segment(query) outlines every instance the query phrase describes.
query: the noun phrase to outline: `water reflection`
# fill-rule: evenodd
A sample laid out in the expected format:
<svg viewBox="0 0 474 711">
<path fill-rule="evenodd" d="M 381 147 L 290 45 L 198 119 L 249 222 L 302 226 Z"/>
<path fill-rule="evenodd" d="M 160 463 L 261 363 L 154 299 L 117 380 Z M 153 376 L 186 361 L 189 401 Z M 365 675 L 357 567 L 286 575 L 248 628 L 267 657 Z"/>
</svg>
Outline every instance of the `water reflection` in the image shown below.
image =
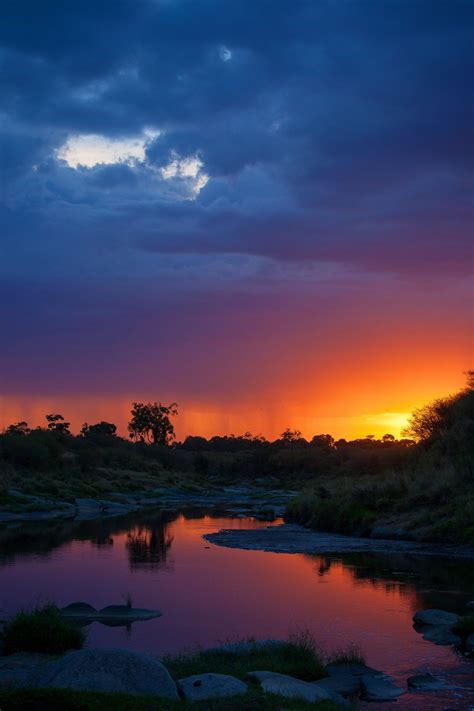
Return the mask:
<svg viewBox="0 0 474 711">
<path fill-rule="evenodd" d="M 401 553 L 380 554 L 370 553 L 346 553 L 340 556 L 313 556 L 315 572 L 321 577 L 329 575 L 334 566 L 342 566 L 351 576 L 355 585 L 368 583 L 375 589 L 382 589 L 388 593 L 396 592 L 402 596 L 410 596 L 416 593 L 416 606 L 421 607 L 441 607 L 448 610 L 457 611 L 472 598 L 474 587 L 474 567 L 470 562 L 447 558 L 437 558 Z"/>
<path fill-rule="evenodd" d="M 174 538 L 173 534 L 169 531 L 169 524 L 165 522 L 161 522 L 160 524 L 147 528 L 143 526 L 138 526 L 133 528 L 127 532 L 126 548 L 128 553 L 131 570 L 137 569 L 151 571 L 167 567 L 167 557 L 172 545 Z"/>
</svg>

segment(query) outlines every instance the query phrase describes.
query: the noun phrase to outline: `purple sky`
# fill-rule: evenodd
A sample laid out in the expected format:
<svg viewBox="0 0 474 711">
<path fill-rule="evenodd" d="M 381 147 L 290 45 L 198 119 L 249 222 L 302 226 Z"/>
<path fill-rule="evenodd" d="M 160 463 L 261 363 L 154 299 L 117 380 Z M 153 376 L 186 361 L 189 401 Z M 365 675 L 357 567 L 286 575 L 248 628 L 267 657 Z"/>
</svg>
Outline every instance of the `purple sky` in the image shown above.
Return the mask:
<svg viewBox="0 0 474 711">
<path fill-rule="evenodd" d="M 472 361 L 472 189 L 473 152 L 471 79 L 473 60 L 471 36 L 474 7 L 470 0 L 298 1 L 129 0 L 65 2 L 7 0 L 0 32 L 2 119 L 1 141 L 2 187 L 0 256 L 2 345 L 0 356 L 0 425 L 29 413 L 37 419 L 42 407 L 61 407 L 72 421 L 99 416 L 124 421 L 123 404 L 137 398 L 178 400 L 182 411 L 181 432 L 260 428 L 271 437 L 285 425 L 353 432 L 384 426 L 387 413 L 400 418 L 425 399 L 459 387 Z"/>
</svg>

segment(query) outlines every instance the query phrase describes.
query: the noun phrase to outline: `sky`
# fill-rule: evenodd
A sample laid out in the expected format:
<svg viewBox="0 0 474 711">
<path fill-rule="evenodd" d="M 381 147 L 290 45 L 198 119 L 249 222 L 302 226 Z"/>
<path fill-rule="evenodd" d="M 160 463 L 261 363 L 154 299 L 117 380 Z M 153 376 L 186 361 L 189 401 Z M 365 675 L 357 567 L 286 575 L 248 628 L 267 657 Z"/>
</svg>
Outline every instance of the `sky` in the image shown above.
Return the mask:
<svg viewBox="0 0 474 711">
<path fill-rule="evenodd" d="M 0 273 L 0 427 L 20 418 L 38 426 L 47 412 L 60 411 L 75 427 L 104 418 L 124 428 L 132 400 L 178 401 L 177 436 L 251 432 L 275 438 L 286 427 L 301 429 L 305 436 L 328 431 L 338 437 L 399 432 L 409 412 L 432 398 L 459 390 L 473 361 L 473 240 L 472 175 L 474 159 L 472 86 L 474 5 L 468 0 L 181 0 L 5 0 L 0 25 L 1 204 Z"/>
</svg>

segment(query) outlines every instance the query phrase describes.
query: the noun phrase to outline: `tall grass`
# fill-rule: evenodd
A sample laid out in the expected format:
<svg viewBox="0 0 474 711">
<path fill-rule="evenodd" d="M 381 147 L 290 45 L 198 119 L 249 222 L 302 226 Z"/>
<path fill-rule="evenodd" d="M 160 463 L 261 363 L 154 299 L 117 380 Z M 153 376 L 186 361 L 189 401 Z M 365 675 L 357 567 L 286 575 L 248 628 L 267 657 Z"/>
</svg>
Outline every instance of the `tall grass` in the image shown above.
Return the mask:
<svg viewBox="0 0 474 711">
<path fill-rule="evenodd" d="M 5 623 L 3 634 L 3 642 L 5 655 L 20 652 L 42 653 L 49 654 L 60 654 L 72 649 L 79 649 L 83 647 L 85 636 L 83 630 L 64 619 L 55 605 L 49 603 L 30 611 L 21 611 Z"/>
</svg>

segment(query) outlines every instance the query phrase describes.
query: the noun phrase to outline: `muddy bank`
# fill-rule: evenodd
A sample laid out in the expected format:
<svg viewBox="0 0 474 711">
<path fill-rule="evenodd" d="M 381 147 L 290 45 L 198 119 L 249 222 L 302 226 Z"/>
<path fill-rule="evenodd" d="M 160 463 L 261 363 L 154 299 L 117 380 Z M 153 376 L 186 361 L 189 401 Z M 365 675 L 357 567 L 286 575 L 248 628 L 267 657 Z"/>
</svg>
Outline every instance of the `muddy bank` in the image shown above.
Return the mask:
<svg viewBox="0 0 474 711">
<path fill-rule="evenodd" d="M 324 554 L 353 553 L 365 552 L 372 553 L 402 552 L 419 555 L 445 557 L 454 557 L 474 560 L 474 548 L 451 545 L 422 543 L 410 541 L 382 539 L 361 538 L 314 531 L 297 524 L 282 524 L 255 530 L 245 529 L 238 530 L 224 529 L 218 532 L 205 535 L 205 539 L 217 545 L 226 547 L 280 553 Z"/>
</svg>

